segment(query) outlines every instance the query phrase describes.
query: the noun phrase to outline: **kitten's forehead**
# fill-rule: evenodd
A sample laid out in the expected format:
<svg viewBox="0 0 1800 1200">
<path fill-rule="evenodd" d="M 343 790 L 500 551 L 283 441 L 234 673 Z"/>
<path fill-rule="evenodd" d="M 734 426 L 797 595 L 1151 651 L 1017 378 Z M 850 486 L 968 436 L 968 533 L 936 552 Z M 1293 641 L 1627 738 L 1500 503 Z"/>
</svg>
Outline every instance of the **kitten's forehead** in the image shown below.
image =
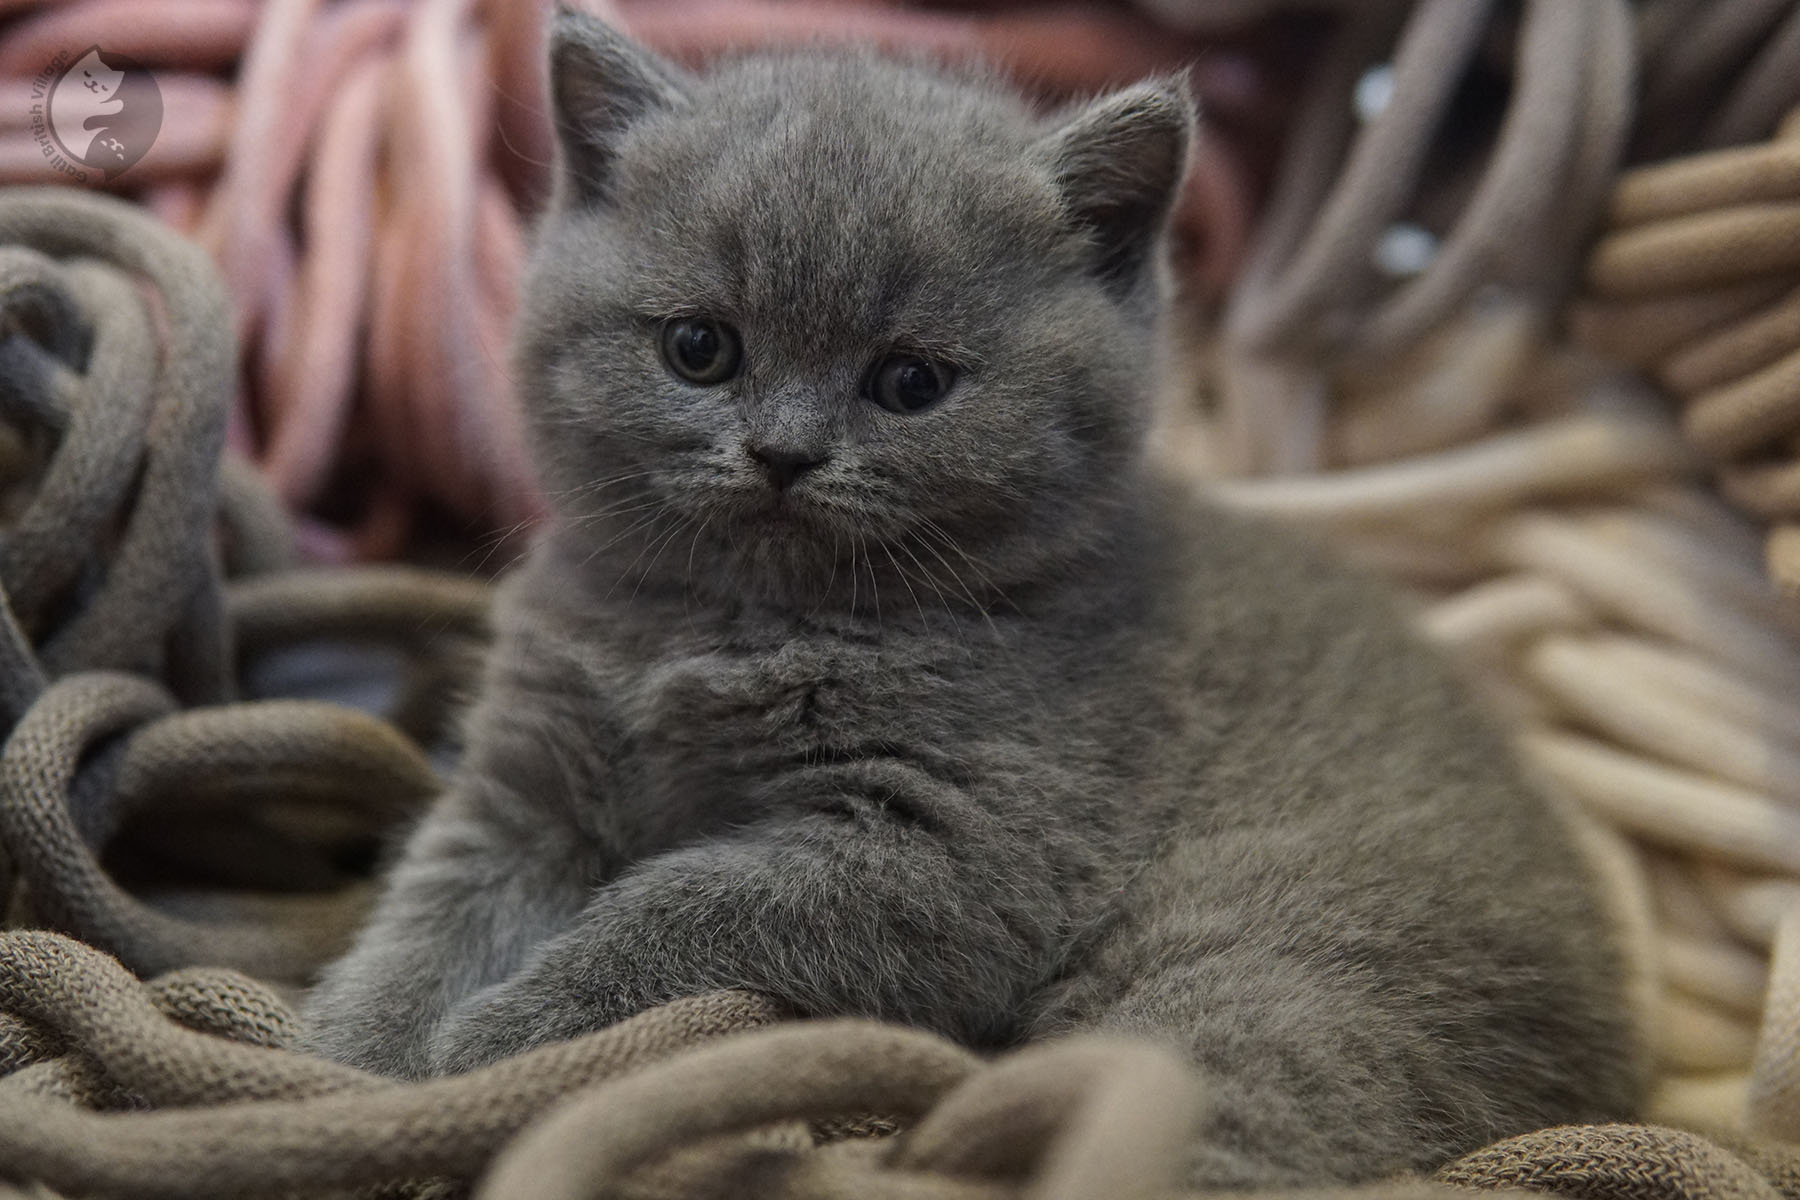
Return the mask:
<svg viewBox="0 0 1800 1200">
<path fill-rule="evenodd" d="M 699 84 L 685 110 L 652 118 L 622 149 L 618 198 L 623 215 L 643 218 L 665 259 L 659 271 L 673 292 L 698 286 L 725 291 L 746 317 L 778 312 L 818 324 L 817 334 L 842 336 L 848 325 L 882 326 L 908 305 L 966 303 L 970 292 L 1027 266 L 1052 248 L 1060 215 L 1047 171 L 1029 154 L 1038 124 L 1018 101 L 989 87 L 862 55 L 815 55 L 748 59 L 721 66 Z"/>
</svg>

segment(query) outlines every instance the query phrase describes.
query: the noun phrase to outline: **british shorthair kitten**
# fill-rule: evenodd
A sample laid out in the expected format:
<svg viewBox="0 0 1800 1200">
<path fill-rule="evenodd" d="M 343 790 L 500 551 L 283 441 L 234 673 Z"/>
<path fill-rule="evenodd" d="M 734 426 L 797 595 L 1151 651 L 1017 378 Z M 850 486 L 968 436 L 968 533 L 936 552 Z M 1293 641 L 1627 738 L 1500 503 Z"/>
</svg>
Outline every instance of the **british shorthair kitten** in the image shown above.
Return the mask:
<svg viewBox="0 0 1800 1200">
<path fill-rule="evenodd" d="M 1045 120 L 987 78 L 842 50 L 742 56 L 692 76 L 580 13 L 557 14 L 550 48 L 561 179 L 538 238 L 517 347 L 517 378 L 554 518 L 501 593 L 499 631 L 453 784 L 412 837 L 368 929 L 319 985 L 310 1011 L 323 1052 L 401 1077 L 463 1070 L 711 988 L 753 988 L 810 1015 L 861 1015 L 923 1026 L 982 1049 L 1083 1029 L 1137 1034 L 1178 1046 L 1207 1078 L 1212 1110 L 1194 1145 L 1193 1182 L 1230 1187 L 1363 1179 L 1424 1167 L 1508 1133 L 1629 1113 L 1637 1083 L 1619 962 L 1590 884 L 1557 819 L 1380 589 L 1273 530 L 1197 503 L 1147 465 L 1166 218 L 1183 175 L 1195 115 L 1179 82 L 1146 82 Z"/>
</svg>

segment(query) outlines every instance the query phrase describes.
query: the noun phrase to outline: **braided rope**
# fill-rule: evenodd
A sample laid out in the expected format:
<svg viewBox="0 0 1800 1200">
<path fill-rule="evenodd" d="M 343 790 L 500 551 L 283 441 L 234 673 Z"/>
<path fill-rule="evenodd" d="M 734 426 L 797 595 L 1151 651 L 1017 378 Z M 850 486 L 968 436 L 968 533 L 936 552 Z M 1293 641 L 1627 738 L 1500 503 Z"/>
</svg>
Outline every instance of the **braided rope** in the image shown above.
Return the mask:
<svg viewBox="0 0 1800 1200">
<path fill-rule="evenodd" d="M 1577 328 L 1590 344 L 1643 368 L 1682 402 L 1682 432 L 1716 471 L 1724 494 L 1771 525 L 1762 553 L 1771 579 L 1789 597 L 1800 591 L 1800 491 L 1791 459 L 1800 425 L 1800 222 L 1800 109 L 1764 144 L 1715 151 L 1638 169 L 1620 179 L 1610 206 L 1608 231 L 1589 257 L 1588 284 L 1594 295 L 1577 314 Z M 1749 1125 L 1763 1134 L 1800 1136 L 1800 993 L 1794 981 L 1800 950 L 1800 891 L 1784 851 L 1765 862 L 1766 877 L 1739 878 L 1712 866 L 1702 876 L 1727 930 L 1773 948 L 1766 1007 L 1755 1045 L 1748 1104 Z M 1710 797 L 1690 787 L 1690 800 L 1710 800 L 1723 836 L 1758 837 L 1758 817 L 1743 788 L 1795 804 L 1800 746 L 1775 694 L 1745 695 L 1740 689 L 1723 708 L 1742 723 L 1746 704 L 1761 704 L 1770 715 L 1752 720 L 1776 737 L 1721 736 L 1720 719 L 1686 727 L 1690 742 L 1707 741 L 1712 767 L 1730 783 Z M 1786 810 L 1775 819 L 1787 839 L 1800 817 Z M 1780 39 L 1766 53 L 1800 54 Z"/>
<path fill-rule="evenodd" d="M 1639 169 L 1621 179 L 1610 208 L 1608 231 L 1589 261 L 1589 285 L 1596 297 L 1579 312 L 1579 330 L 1592 345 L 1644 368 L 1684 403 L 1683 430 L 1700 452 L 1719 467 L 1721 487 L 1734 502 L 1774 524 L 1767 549 L 1769 570 L 1782 587 L 1800 591 L 1800 475 L 1787 457 L 1800 426 L 1800 215 L 1800 117 L 1795 117 L 1768 143 L 1704 154 Z"/>
<path fill-rule="evenodd" d="M 764 1025 L 774 1016 L 766 1003 L 732 993 L 683 1001 L 590 1037 L 517 1058 L 469 1075 L 409 1087 L 292 1051 L 280 1003 L 240 978 L 216 972 L 138 983 L 121 966 L 90 948 L 52 934 L 0 934 L 0 999 L 8 1012 L 52 1031 L 66 1048 L 62 1058 L 41 1057 L 0 1080 L 0 1160 L 6 1168 L 82 1194 L 189 1197 L 262 1195 L 286 1189 L 360 1186 L 445 1175 L 469 1179 L 505 1140 L 573 1087 L 623 1073 L 720 1034 Z M 102 1097 L 75 1095 L 77 1101 L 126 1098 L 153 1112 L 89 1111 L 74 1104 L 47 1105 L 35 1091 L 44 1068 L 108 1092 Z M 245 997 L 275 1018 L 257 1039 L 243 1036 Z M 219 1006 L 231 1014 L 221 1022 L 211 1015 Z"/>
<path fill-rule="evenodd" d="M 432 658 L 451 635 L 466 641 L 485 636 L 485 588 L 471 581 L 398 568 L 304 579 L 283 570 L 285 539 L 255 540 L 280 521 L 250 478 L 215 489 L 226 385 L 233 371 L 225 298 L 206 258 L 139 210 L 95 195 L 11 191 L 0 198 L 0 309 L 9 317 L 3 355 L 27 368 L 9 376 L 11 426 L 24 445 L 43 444 L 42 465 L 22 460 L 0 485 L 28 490 L 16 521 L 0 533 L 0 575 L 13 619 L 0 624 L 0 663 L 9 732 L 0 751 L 0 895 L 22 886 L 19 914 L 77 934 L 148 973 L 194 964 L 229 964 L 272 979 L 301 980 L 342 946 L 361 910 L 361 891 L 280 901 L 287 919 L 271 922 L 267 909 L 224 920 L 175 915 L 127 893 L 99 859 L 151 813 L 160 821 L 198 807 L 211 825 L 284 819 L 303 839 L 379 830 L 417 810 L 438 788 L 420 748 L 388 723 L 354 710 L 314 702 L 268 701 L 182 710 L 183 702 L 224 700 L 235 692 L 235 665 L 302 639 L 368 639 L 408 648 L 414 658 Z M 233 540 L 235 556 L 265 571 L 222 586 L 215 523 Z"/>
<path fill-rule="evenodd" d="M 783 1024 L 765 1002 L 734 992 L 677 1001 L 595 1034 L 528 1053 L 468 1075 L 404 1085 L 295 1053 L 292 1021 L 276 997 L 230 971 L 187 971 L 140 983 L 98 951 L 52 934 L 0 933 L 0 1146 L 0 1162 L 56 1189 L 98 1196 L 245 1197 L 275 1190 L 382 1187 L 403 1195 L 430 1194 L 430 1183 L 481 1184 L 478 1195 L 552 1197 L 909 1197 L 915 1200 L 1071 1200 L 1098 1195 L 1137 1200 L 1178 1195 L 1187 1137 L 1204 1105 L 1204 1092 L 1188 1066 L 1160 1049 L 1092 1036 L 1036 1046 L 987 1064 L 935 1035 L 857 1020 Z M 1446 1166 L 1437 1178 L 1460 1189 L 1526 1188 L 1690 1200 L 1727 1194 L 1769 1198 L 1800 1173 L 1792 1148 L 1733 1146 L 1647 1125 L 1556 1129 L 1499 1143 Z M 878 1112 L 912 1126 L 902 1137 L 820 1143 L 794 1122 Z M 1422 1181 L 1384 1185 L 1383 1194 L 1407 1199 L 1448 1194 Z M 1304 1195 L 1363 1196 L 1368 1192 L 1311 1190 Z"/>
<path fill-rule="evenodd" d="M 19 279 L 26 305 L 37 303 L 52 281 L 45 255 L 94 258 L 159 281 L 168 338 L 162 355 L 153 354 L 146 334 L 152 318 L 130 297 L 125 279 L 97 277 L 84 268 L 74 269 L 62 307 L 129 314 L 96 343 L 90 388 L 78 389 L 68 377 L 69 364 L 47 363 L 44 370 L 60 381 L 40 401 L 47 406 L 66 403 L 64 445 L 80 444 L 89 454 L 55 456 L 47 485 L 21 519 L 22 543 L 7 537 L 7 561 L 23 604 L 14 613 L 30 629 L 43 621 L 39 608 L 48 597 L 67 588 L 84 565 L 67 547 L 100 544 L 131 479 L 138 478 L 134 499 L 104 584 L 41 639 L 38 654 L 50 672 L 97 668 L 136 669 L 152 665 L 171 639 L 189 650 L 171 683 L 189 700 L 217 700 L 228 694 L 222 632 L 209 617 L 218 606 L 217 564 L 205 541 L 216 498 L 215 482 L 222 437 L 217 415 L 233 367 L 226 299 L 208 262 L 190 244 L 171 238 L 151 216 L 88 196 L 13 193 L 0 209 L 0 243 L 29 246 L 39 256 Z M 144 363 L 159 363 L 153 380 L 143 379 Z"/>
</svg>

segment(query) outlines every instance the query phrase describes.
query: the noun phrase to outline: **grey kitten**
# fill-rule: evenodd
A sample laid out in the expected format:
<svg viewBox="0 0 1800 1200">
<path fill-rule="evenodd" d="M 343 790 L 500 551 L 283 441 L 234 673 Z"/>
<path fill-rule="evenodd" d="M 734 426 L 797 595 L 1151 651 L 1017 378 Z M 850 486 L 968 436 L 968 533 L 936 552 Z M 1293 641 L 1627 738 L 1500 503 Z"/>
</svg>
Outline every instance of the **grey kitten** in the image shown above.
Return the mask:
<svg viewBox="0 0 1800 1200">
<path fill-rule="evenodd" d="M 539 239 L 517 351 L 519 382 L 556 519 L 502 592 L 500 630 L 455 783 L 412 838 L 369 928 L 319 985 L 311 1008 L 320 1048 L 341 1060 L 406 1077 L 461 1070 L 611 1023 L 670 998 L 720 988 L 755 988 L 806 1014 L 857 1014 L 906 1022 L 988 1049 L 1076 1029 L 1132 1032 L 1179 1046 L 1208 1077 L 1214 1107 L 1195 1147 L 1194 1182 L 1227 1187 L 1360 1179 L 1419 1168 L 1513 1131 L 1626 1114 L 1637 1087 L 1617 955 L 1565 834 L 1434 658 L 1406 633 L 1381 591 L 1275 532 L 1197 504 L 1146 465 L 1164 225 L 1185 164 L 1194 114 L 1179 83 L 1143 83 L 1046 122 L 991 82 L 846 51 L 740 57 L 696 79 L 580 14 L 559 14 L 550 47 L 562 177 Z"/>
</svg>

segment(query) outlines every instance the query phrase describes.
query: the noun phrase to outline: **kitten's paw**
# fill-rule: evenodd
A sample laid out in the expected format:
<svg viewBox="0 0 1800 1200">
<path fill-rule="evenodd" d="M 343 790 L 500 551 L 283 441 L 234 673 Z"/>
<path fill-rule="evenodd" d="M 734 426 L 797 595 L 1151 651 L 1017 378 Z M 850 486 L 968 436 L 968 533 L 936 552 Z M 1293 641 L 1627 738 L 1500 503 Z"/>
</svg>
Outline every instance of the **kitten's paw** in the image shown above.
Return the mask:
<svg viewBox="0 0 1800 1200">
<path fill-rule="evenodd" d="M 461 1074 L 506 1059 L 538 1044 L 504 1023 L 472 1014 L 447 1020 L 434 1034 L 428 1043 L 427 1054 L 431 1075 Z"/>
<path fill-rule="evenodd" d="M 423 1051 L 425 1031 L 421 1026 L 406 1027 L 395 1019 L 395 1014 L 409 1011 L 406 1005 L 394 1003 L 379 1006 L 337 998 L 339 1003 L 311 1002 L 306 1006 L 297 1039 L 297 1050 L 376 1074 L 399 1078 L 420 1078 L 429 1070 Z"/>
<path fill-rule="evenodd" d="M 324 1031 L 309 1029 L 301 1033 L 295 1048 L 302 1052 L 374 1074 L 400 1079 L 417 1079 L 427 1074 L 427 1067 L 418 1054 L 390 1039 L 385 1041 L 375 1037 L 356 1036 L 353 1031 L 334 1029 Z"/>
<path fill-rule="evenodd" d="M 597 1006 L 573 1003 L 565 996 L 546 997 L 510 984 L 500 984 L 470 998 L 442 1022 L 429 1041 L 427 1052 L 432 1074 L 457 1074 L 483 1067 L 546 1044 L 570 1039 L 610 1024 L 619 1018 Z"/>
</svg>

